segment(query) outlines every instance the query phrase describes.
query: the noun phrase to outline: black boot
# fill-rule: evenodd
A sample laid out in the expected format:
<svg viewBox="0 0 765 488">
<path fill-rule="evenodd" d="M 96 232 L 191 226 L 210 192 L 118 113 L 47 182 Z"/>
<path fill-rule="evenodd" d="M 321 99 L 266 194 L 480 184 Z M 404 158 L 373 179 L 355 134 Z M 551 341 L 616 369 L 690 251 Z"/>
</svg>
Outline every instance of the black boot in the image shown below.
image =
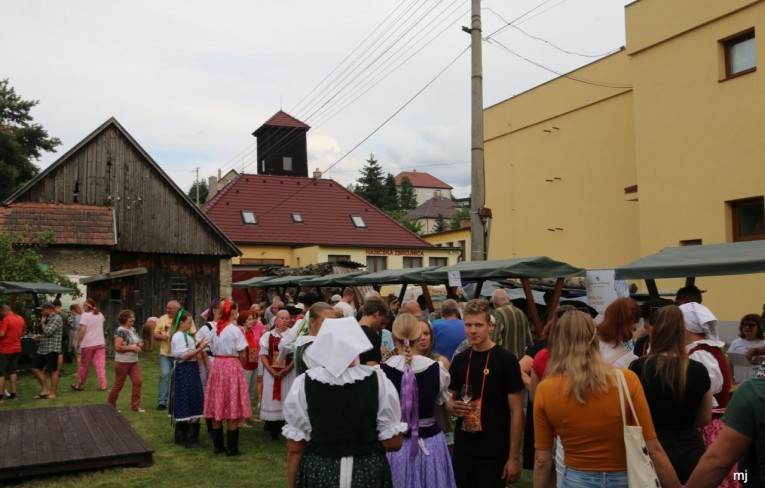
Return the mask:
<svg viewBox="0 0 765 488">
<path fill-rule="evenodd" d="M 207 432 L 207 438 L 210 439 L 212 438 L 212 433 L 213 429 L 212 424 L 212 419 L 205 419 Z"/>
<path fill-rule="evenodd" d="M 175 422 L 175 428 L 174 443 L 177 445 L 182 445 L 185 443 L 185 439 L 187 434 L 188 426 L 188 422 Z"/>
<path fill-rule="evenodd" d="M 242 455 L 238 448 L 239 444 L 239 428 L 227 431 L 227 445 L 226 456 L 237 456 Z"/>
<path fill-rule="evenodd" d="M 215 454 L 218 454 L 226 452 L 225 445 L 224 447 L 223 430 L 221 426 L 217 429 L 213 429 L 212 432 L 214 451 Z"/>
<path fill-rule="evenodd" d="M 199 442 L 200 426 L 200 422 L 194 422 L 189 424 L 189 429 L 188 427 L 185 445 L 186 448 L 203 448 L 204 446 Z"/>
</svg>

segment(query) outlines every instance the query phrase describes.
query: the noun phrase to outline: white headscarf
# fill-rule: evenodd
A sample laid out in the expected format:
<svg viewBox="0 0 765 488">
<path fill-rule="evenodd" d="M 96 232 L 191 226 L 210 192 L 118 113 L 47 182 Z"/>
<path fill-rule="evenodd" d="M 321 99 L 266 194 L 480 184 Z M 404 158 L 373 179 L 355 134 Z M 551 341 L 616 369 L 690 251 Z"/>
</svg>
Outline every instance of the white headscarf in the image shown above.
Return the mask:
<svg viewBox="0 0 765 488">
<path fill-rule="evenodd" d="M 371 349 L 372 345 L 365 335 L 356 319 L 351 317 L 333 319 L 329 318 L 325 320 L 311 347 L 305 349 L 306 362 L 310 361 L 315 364 L 323 367 L 337 379 L 342 374 L 360 354 Z"/>
<path fill-rule="evenodd" d="M 686 330 L 698 334 L 703 334 L 708 339 L 719 341 L 717 329 L 717 319 L 707 307 L 701 304 L 694 302 L 691 302 L 680 305 L 679 309 L 683 312 Z"/>
</svg>

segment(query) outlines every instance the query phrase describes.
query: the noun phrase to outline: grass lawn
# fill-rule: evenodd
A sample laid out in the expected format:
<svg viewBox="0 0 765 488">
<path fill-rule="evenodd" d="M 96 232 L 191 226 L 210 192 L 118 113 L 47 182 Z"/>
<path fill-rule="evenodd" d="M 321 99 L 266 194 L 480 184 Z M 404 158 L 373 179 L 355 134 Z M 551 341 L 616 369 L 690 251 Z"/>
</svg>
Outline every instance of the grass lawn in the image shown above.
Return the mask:
<svg viewBox="0 0 765 488">
<path fill-rule="evenodd" d="M 154 464 L 147 468 L 117 468 L 26 479 L 18 485 L 35 488 L 100 487 L 144 487 L 149 488 L 203 486 L 234 487 L 264 487 L 273 488 L 286 486 L 286 452 L 284 438 L 273 443 L 260 425 L 240 430 L 240 450 L 244 453 L 239 458 L 213 454 L 210 440 L 207 449 L 188 449 L 173 444 L 173 432 L 166 411 L 156 411 L 157 385 L 159 366 L 157 352 L 142 353 L 141 364 L 143 381 L 142 392 L 142 407 L 147 411 L 142 414 L 132 412 L 130 406 L 130 382 L 128 378 L 120 395 L 118 406 L 129 423 L 154 450 Z M 19 400 L 2 402 L 1 409 L 21 409 L 106 403 L 108 392 L 99 392 L 92 367 L 84 392 L 73 392 L 69 385 L 77 380 L 72 375 L 75 366 L 65 362 L 56 400 L 35 400 L 31 398 L 40 390 L 26 363 L 20 366 L 26 370 L 19 374 Z M 515 485 L 521 488 L 531 488 L 531 472 L 524 470 L 521 482 Z M 112 362 L 107 359 L 107 374 L 109 389 L 114 377 Z M 202 427 L 202 438 L 206 430 Z"/>
</svg>

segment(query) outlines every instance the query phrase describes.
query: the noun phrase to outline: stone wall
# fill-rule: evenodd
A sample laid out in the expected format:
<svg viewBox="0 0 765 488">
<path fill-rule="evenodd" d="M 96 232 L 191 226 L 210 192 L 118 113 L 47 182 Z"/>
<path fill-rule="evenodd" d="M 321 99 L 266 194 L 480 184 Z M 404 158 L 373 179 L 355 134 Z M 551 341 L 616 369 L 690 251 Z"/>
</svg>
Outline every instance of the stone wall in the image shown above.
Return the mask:
<svg viewBox="0 0 765 488">
<path fill-rule="evenodd" d="M 71 246 L 53 246 L 43 250 L 43 263 L 47 264 L 61 274 L 69 276 L 91 276 L 105 273 L 110 270 L 110 256 L 109 249 L 105 247 Z"/>
</svg>

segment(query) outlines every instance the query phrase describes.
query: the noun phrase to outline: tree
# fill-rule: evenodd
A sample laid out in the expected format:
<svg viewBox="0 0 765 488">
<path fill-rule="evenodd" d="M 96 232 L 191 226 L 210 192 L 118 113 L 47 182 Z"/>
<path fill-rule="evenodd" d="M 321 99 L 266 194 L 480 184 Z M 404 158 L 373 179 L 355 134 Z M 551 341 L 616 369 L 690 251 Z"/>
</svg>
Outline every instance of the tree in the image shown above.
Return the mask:
<svg viewBox="0 0 765 488">
<path fill-rule="evenodd" d="M 358 184 L 355 189 L 355 193 L 362 197 L 368 202 L 383 210 L 386 200 L 386 191 L 384 186 L 385 180 L 382 168 L 371 153 L 369 158 L 361 171 L 362 176 L 357 181 Z"/>
<path fill-rule="evenodd" d="M 391 218 L 395 220 L 413 233 L 420 234 L 422 233 L 422 222 L 418 219 L 408 219 L 404 216 L 409 212 L 404 210 L 397 210 L 395 211 L 386 212 Z"/>
<path fill-rule="evenodd" d="M 195 202 L 198 206 L 206 202 L 209 189 L 206 181 L 200 180 L 193 183 L 187 194 L 191 200 Z"/>
<path fill-rule="evenodd" d="M 383 207 L 383 211 L 394 211 L 399 209 L 398 192 L 398 188 L 396 185 L 394 176 L 392 174 L 388 173 L 385 179 L 384 187 L 385 191 L 385 203 Z"/>
<path fill-rule="evenodd" d="M 470 209 L 463 207 L 450 219 L 450 230 L 459 230 L 461 227 L 461 222 L 462 220 L 470 217 Z"/>
<path fill-rule="evenodd" d="M 399 194 L 399 208 L 408 211 L 415 209 L 417 206 L 417 200 L 415 190 L 409 178 L 407 177 L 403 177 L 400 187 Z"/>
<path fill-rule="evenodd" d="M 447 230 L 445 218 L 444 218 L 443 214 L 439 213 L 436 219 L 436 222 L 434 230 L 435 233 L 442 232 L 446 230 Z"/>
<path fill-rule="evenodd" d="M 40 102 L 33 100 L 24 100 L 17 94 L 7 78 L 0 82 L 0 181 L 4 181 L 0 188 L 0 201 L 4 200 L 20 187 L 39 173 L 39 168 L 32 162 L 38 160 L 43 152 L 55 152 L 55 148 L 61 144 L 60 139 L 49 137 L 47 131 L 39 124 L 35 124 L 29 111 Z"/>
</svg>

